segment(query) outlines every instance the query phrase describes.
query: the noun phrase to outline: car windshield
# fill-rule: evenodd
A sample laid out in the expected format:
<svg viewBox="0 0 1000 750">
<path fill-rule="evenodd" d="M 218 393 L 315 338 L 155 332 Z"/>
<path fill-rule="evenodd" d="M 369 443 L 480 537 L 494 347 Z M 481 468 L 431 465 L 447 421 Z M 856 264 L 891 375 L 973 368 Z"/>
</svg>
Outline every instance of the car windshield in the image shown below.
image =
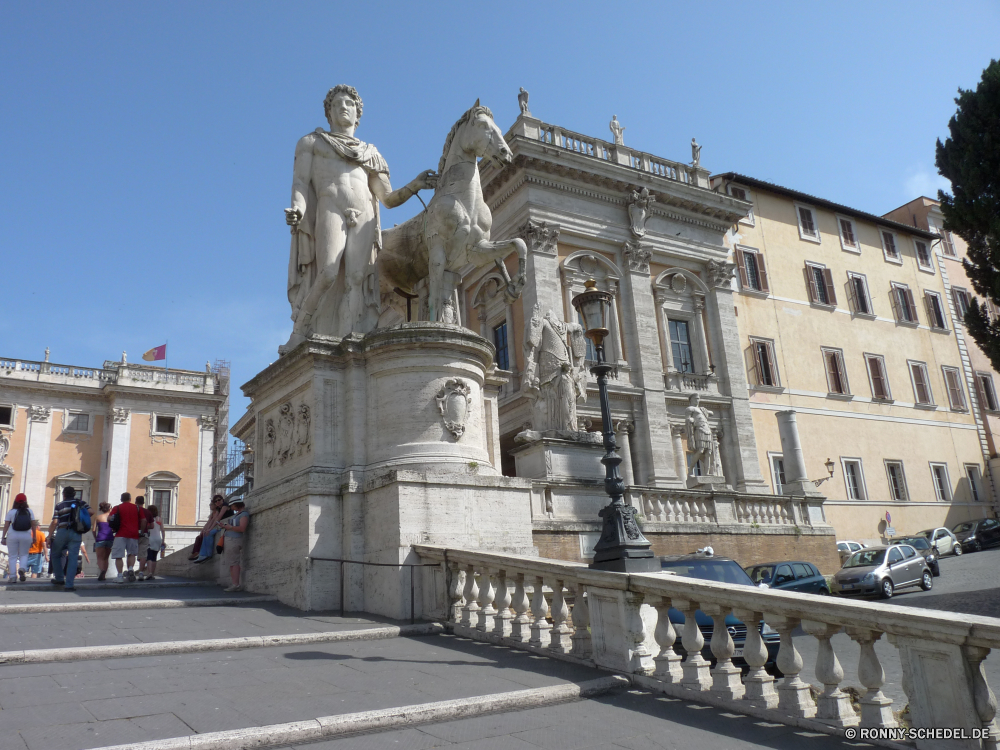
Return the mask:
<svg viewBox="0 0 1000 750">
<path fill-rule="evenodd" d="M 893 541 L 894 544 L 907 544 L 919 550 L 927 550 L 931 548 L 926 537 L 924 536 L 913 537 L 901 538 Z"/>
<path fill-rule="evenodd" d="M 857 567 L 874 566 L 881 565 L 885 557 L 886 550 L 882 549 L 865 549 L 857 552 L 848 559 L 844 566 L 846 568 Z"/>
<path fill-rule="evenodd" d="M 932 535 L 934 531 L 935 530 L 927 530 L 919 532 L 917 536 L 923 537 L 929 539 Z"/>
<path fill-rule="evenodd" d="M 678 575 L 732 584 L 754 586 L 755 584 L 741 567 L 733 560 L 709 559 L 681 560 L 661 560 L 662 569 L 672 571 Z"/>
<path fill-rule="evenodd" d="M 973 522 L 964 522 L 956 525 L 952 530 L 955 534 L 969 531 L 973 529 L 975 525 Z"/>
<path fill-rule="evenodd" d="M 760 565 L 747 569 L 747 572 L 754 584 L 765 583 L 769 583 L 772 581 L 774 573 L 774 565 Z"/>
</svg>

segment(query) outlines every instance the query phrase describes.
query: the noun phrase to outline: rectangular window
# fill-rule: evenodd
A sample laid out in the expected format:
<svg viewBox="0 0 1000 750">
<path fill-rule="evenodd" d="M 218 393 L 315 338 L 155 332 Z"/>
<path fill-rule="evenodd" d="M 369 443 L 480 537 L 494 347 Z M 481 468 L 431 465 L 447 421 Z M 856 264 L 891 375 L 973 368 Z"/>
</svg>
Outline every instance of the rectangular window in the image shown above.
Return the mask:
<svg viewBox="0 0 1000 750">
<path fill-rule="evenodd" d="M 71 412 L 67 414 L 65 425 L 65 431 L 70 432 L 89 432 L 89 414 Z"/>
<path fill-rule="evenodd" d="M 958 369 L 949 367 L 942 367 L 942 370 L 949 397 L 949 403 L 952 410 L 959 411 L 967 411 L 964 393 L 961 383 L 960 373 Z"/>
<path fill-rule="evenodd" d="M 736 259 L 743 291 L 769 292 L 768 280 L 763 257 L 756 249 L 737 246 L 735 252 Z"/>
<path fill-rule="evenodd" d="M 887 380 L 885 371 L 884 360 L 881 355 L 865 354 L 865 360 L 869 375 L 872 397 L 875 400 L 891 400 L 891 394 Z"/>
<path fill-rule="evenodd" d="M 981 502 L 982 497 L 981 490 L 981 473 L 979 467 L 973 464 L 967 464 L 965 467 L 970 488 L 970 493 L 974 502 Z"/>
<path fill-rule="evenodd" d="M 153 490 L 152 504 L 156 506 L 160 518 L 164 524 L 169 524 L 171 517 L 171 510 L 172 490 Z"/>
<path fill-rule="evenodd" d="M 854 313 L 864 315 L 874 315 L 865 275 L 849 272 L 848 275 L 850 303 Z"/>
<path fill-rule="evenodd" d="M 926 364 L 922 362 L 908 361 L 908 365 L 910 372 L 914 393 L 915 403 L 919 405 L 933 405 L 933 399 Z"/>
<path fill-rule="evenodd" d="M 891 499 L 897 502 L 904 502 L 908 500 L 908 495 L 906 486 L 904 470 L 902 461 L 890 460 L 886 460 L 885 463 Z"/>
<path fill-rule="evenodd" d="M 998 403 L 993 380 L 992 374 L 980 372 L 976 374 L 976 378 L 979 388 L 982 407 L 989 411 L 998 411 Z"/>
<path fill-rule="evenodd" d="M 953 287 L 952 292 L 957 317 L 964 322 L 965 315 L 970 305 L 970 297 L 968 293 L 965 289 Z"/>
<path fill-rule="evenodd" d="M 827 349 L 822 349 L 823 354 L 829 393 L 846 395 L 850 393 L 846 372 L 843 359 L 842 351 L 838 349 Z"/>
<path fill-rule="evenodd" d="M 906 285 L 893 282 L 891 288 L 891 295 L 896 321 L 901 323 L 916 324 L 918 323 L 916 308 L 912 292 Z"/>
<path fill-rule="evenodd" d="M 800 238 L 815 242 L 820 242 L 820 235 L 817 227 L 813 210 L 805 206 L 796 205 Z"/>
<path fill-rule="evenodd" d="M 782 488 L 786 481 L 783 463 L 783 456 L 779 454 L 771 454 L 771 460 L 772 476 L 774 488 L 774 493 L 778 495 L 782 494 Z"/>
<path fill-rule="evenodd" d="M 860 245 L 855 230 L 854 224 L 852 220 L 841 216 L 837 217 L 842 249 L 854 252 L 860 252 Z"/>
<path fill-rule="evenodd" d="M 947 330 L 947 326 L 942 303 L 940 296 L 936 292 L 925 291 L 924 296 L 925 304 L 931 328 L 939 330 Z"/>
<path fill-rule="evenodd" d="M 950 481 L 948 476 L 947 465 L 943 463 L 931 463 L 930 466 L 935 493 L 937 501 L 942 502 L 949 502 L 951 498 Z"/>
<path fill-rule="evenodd" d="M 863 475 L 861 463 L 861 459 L 842 459 L 846 490 L 848 499 L 861 501 L 866 499 L 866 495 Z"/>
<path fill-rule="evenodd" d="M 923 269 L 928 270 L 933 270 L 933 267 L 931 257 L 927 243 L 921 240 L 914 240 L 917 261 L 919 266 Z"/>
<path fill-rule="evenodd" d="M 730 184 L 728 187 L 729 194 L 736 199 L 752 203 L 749 193 L 745 188 Z M 754 213 L 752 207 L 745 218 L 740 219 L 740 223 L 746 224 L 751 226 L 755 225 Z"/>
<path fill-rule="evenodd" d="M 892 262 L 901 263 L 901 259 L 898 248 L 895 233 L 885 230 L 881 230 L 880 233 L 882 241 L 884 255 L 885 259 Z"/>
<path fill-rule="evenodd" d="M 158 415 L 154 417 L 154 432 L 161 434 L 168 434 L 172 435 L 176 434 L 176 417 L 170 416 L 160 416 Z"/>
<path fill-rule="evenodd" d="M 688 372 L 693 373 L 695 370 L 693 361 L 688 322 L 681 320 L 669 320 L 668 324 L 672 357 L 674 368 L 680 372 Z"/>
<path fill-rule="evenodd" d="M 0 426 L 13 427 L 13 406 L 0 406 Z"/>
<path fill-rule="evenodd" d="M 808 295 L 810 302 L 817 304 L 835 306 L 837 301 L 831 271 L 821 264 L 806 263 L 805 268 Z"/>
<path fill-rule="evenodd" d="M 951 233 L 944 230 L 939 230 L 941 237 L 941 241 L 943 249 L 945 255 L 952 257 L 957 257 L 957 253 L 955 247 Z"/>
<path fill-rule="evenodd" d="M 780 387 L 780 382 L 774 354 L 773 342 L 767 340 L 751 339 L 749 350 L 749 368 L 753 385 L 769 387 Z"/>
<path fill-rule="evenodd" d="M 507 334 L 507 324 L 505 322 L 498 325 L 493 328 L 493 336 L 495 348 L 495 360 L 498 367 L 502 370 L 510 370 L 508 341 Z"/>
</svg>

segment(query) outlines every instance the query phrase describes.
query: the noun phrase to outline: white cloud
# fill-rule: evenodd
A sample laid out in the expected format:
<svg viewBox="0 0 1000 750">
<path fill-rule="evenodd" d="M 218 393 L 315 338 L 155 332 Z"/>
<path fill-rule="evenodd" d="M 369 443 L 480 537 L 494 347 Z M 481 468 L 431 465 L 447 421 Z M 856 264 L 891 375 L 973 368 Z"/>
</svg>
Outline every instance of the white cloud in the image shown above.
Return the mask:
<svg viewBox="0 0 1000 750">
<path fill-rule="evenodd" d="M 913 170 L 904 182 L 904 197 L 908 201 L 921 196 L 925 196 L 936 199 L 938 190 L 951 191 L 950 182 L 935 171 L 920 167 Z"/>
</svg>

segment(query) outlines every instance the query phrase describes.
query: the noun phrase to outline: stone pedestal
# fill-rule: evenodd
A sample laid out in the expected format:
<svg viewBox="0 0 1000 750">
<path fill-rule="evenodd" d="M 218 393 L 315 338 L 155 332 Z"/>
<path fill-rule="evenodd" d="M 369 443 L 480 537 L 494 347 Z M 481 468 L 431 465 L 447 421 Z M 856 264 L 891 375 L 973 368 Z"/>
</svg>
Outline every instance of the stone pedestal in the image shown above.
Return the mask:
<svg viewBox="0 0 1000 750">
<path fill-rule="evenodd" d="M 431 323 L 412 323 L 341 339 L 314 336 L 280 358 L 242 388 L 253 403 L 235 430 L 248 438 L 255 451 L 255 487 L 246 500 L 252 519 L 245 554 L 245 583 L 251 591 L 272 593 L 300 609 L 345 609 L 401 618 L 410 618 L 410 570 L 399 563 L 415 562 L 409 546 L 418 542 L 531 554 L 530 480 L 500 477 L 496 397 L 503 380 L 495 374 L 491 344 L 460 326 Z M 421 574 L 412 576 L 418 617 L 422 600 Z M 384 566 L 361 565 L 357 562 L 389 564 Z M 353 561 L 346 564 L 317 558 Z"/>
<path fill-rule="evenodd" d="M 686 482 L 687 489 L 701 489 L 713 491 L 720 491 L 730 489 L 726 483 L 725 478 L 720 476 L 688 476 Z"/>
<path fill-rule="evenodd" d="M 605 470 L 600 461 L 604 454 L 602 436 L 598 433 L 576 433 L 571 437 L 559 438 L 540 435 L 519 441 L 521 445 L 510 452 L 514 456 L 517 476 L 534 479 L 554 479 L 585 480 L 603 479 Z"/>
</svg>

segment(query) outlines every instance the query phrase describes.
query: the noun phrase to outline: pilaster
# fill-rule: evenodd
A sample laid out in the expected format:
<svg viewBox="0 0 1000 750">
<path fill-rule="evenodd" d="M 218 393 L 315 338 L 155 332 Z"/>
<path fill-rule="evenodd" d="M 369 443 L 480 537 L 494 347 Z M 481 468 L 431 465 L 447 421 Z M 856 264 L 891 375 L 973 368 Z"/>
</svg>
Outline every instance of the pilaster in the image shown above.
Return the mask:
<svg viewBox="0 0 1000 750">
<path fill-rule="evenodd" d="M 199 434 L 198 477 L 196 507 L 196 519 L 199 524 L 207 521 L 210 513 L 210 501 L 212 493 L 212 450 L 214 446 L 217 420 L 215 416 L 201 416 L 199 420 L 200 429 Z"/>
<path fill-rule="evenodd" d="M 117 505 L 121 494 L 127 490 L 127 478 L 130 442 L 131 414 L 129 409 L 120 407 L 114 407 L 106 419 L 108 423 L 106 432 L 108 436 L 106 444 L 107 456 L 106 460 L 107 472 L 107 478 L 103 485 L 102 500 L 113 505 Z"/>
<path fill-rule="evenodd" d="M 24 468 L 22 475 L 21 491 L 27 495 L 29 503 L 38 508 L 43 508 L 46 501 L 46 486 L 48 482 L 48 473 L 49 451 L 51 439 L 51 408 L 47 406 L 33 406 L 28 407 L 28 432 L 25 449 Z"/>
</svg>

